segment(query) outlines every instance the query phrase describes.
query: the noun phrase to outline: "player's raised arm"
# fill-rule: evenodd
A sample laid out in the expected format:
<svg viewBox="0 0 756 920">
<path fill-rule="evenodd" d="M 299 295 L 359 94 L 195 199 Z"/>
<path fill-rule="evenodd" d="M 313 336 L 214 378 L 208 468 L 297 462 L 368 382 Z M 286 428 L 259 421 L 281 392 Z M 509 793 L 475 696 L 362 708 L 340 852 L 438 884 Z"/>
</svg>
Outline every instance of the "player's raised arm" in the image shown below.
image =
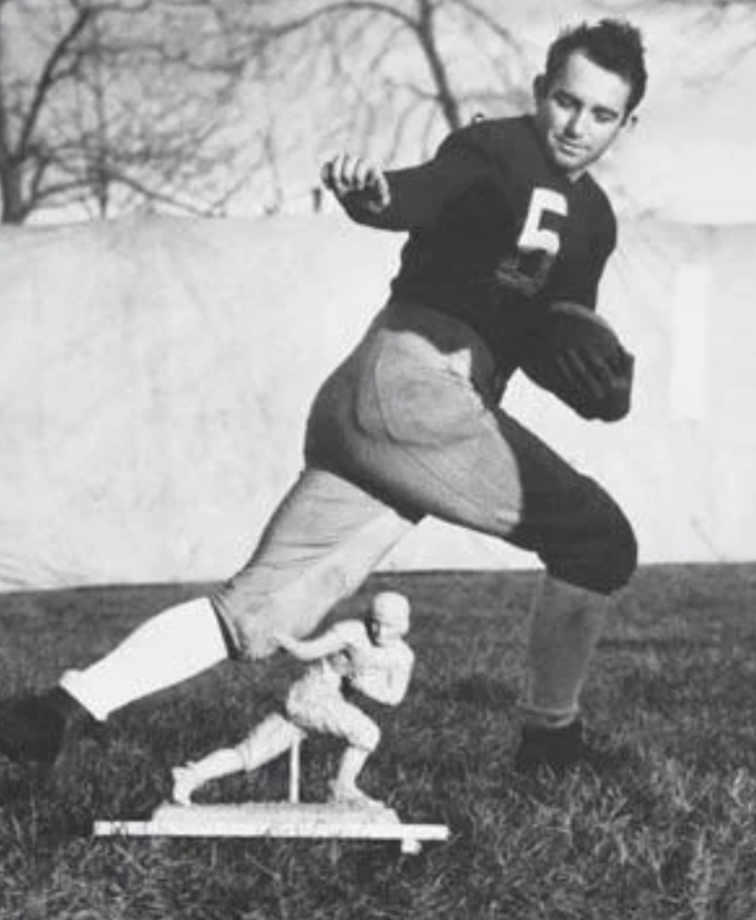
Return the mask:
<svg viewBox="0 0 756 920">
<path fill-rule="evenodd" d="M 396 170 L 384 170 L 373 161 L 344 153 L 334 157 L 324 164 L 320 174 L 324 185 L 333 192 L 344 209 L 356 222 L 380 229 L 403 231 L 429 229 L 436 225 L 447 204 L 490 169 L 490 162 L 481 128 L 474 126 L 454 133 L 447 138 L 431 160 L 412 167 Z"/>
<path fill-rule="evenodd" d="M 345 646 L 345 640 L 338 630 L 332 629 L 321 636 L 310 640 L 301 640 L 284 633 L 276 633 L 275 638 L 280 647 L 296 658 L 301 661 L 313 661 L 342 650 Z"/>
</svg>

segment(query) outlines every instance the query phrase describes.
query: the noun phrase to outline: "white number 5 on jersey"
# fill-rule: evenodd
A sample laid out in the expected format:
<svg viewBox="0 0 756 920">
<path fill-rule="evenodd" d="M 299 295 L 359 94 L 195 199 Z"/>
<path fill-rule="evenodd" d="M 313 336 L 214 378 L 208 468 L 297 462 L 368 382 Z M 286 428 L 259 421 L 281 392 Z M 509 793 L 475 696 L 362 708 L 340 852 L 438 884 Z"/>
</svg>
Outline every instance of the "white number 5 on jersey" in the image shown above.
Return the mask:
<svg viewBox="0 0 756 920">
<path fill-rule="evenodd" d="M 559 234 L 555 231 L 541 226 L 543 216 L 548 213 L 566 217 L 568 213 L 567 201 L 562 194 L 553 190 L 544 188 L 535 188 L 532 193 L 525 222 L 518 240 L 518 249 L 522 251 L 541 250 L 554 256 L 559 252 L 560 240 Z"/>
<path fill-rule="evenodd" d="M 498 283 L 504 287 L 516 290 L 527 296 L 533 296 L 543 288 L 559 251 L 561 242 L 559 233 L 555 230 L 542 226 L 543 217 L 548 214 L 566 217 L 568 213 L 568 206 L 566 198 L 558 192 L 544 188 L 535 188 L 532 192 L 525 221 L 517 242 L 517 252 L 501 261 L 495 272 Z"/>
</svg>

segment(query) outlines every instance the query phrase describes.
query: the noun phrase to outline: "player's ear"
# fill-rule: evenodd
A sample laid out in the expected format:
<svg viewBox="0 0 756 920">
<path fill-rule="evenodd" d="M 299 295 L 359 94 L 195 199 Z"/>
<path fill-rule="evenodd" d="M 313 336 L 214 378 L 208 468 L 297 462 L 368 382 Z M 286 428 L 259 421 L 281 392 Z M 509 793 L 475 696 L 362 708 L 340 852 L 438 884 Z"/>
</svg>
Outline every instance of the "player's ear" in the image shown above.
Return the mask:
<svg viewBox="0 0 756 920">
<path fill-rule="evenodd" d="M 533 91 L 534 97 L 537 103 L 540 103 L 545 96 L 547 91 L 547 85 L 545 75 L 540 74 L 533 80 Z"/>
</svg>

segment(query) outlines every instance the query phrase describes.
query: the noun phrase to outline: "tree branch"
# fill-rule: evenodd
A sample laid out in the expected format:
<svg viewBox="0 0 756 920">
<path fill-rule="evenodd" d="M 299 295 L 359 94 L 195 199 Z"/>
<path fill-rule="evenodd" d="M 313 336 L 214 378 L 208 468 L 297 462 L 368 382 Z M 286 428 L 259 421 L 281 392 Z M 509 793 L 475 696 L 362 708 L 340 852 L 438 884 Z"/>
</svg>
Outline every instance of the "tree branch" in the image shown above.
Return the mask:
<svg viewBox="0 0 756 920">
<path fill-rule="evenodd" d="M 373 0 L 337 0 L 301 16 L 269 26 L 261 26 L 251 30 L 256 34 L 262 34 L 265 38 L 274 39 L 283 37 L 296 31 L 301 31 L 318 20 L 340 14 L 347 15 L 363 12 L 373 12 L 395 18 L 410 28 L 415 28 L 416 22 L 407 14 L 389 4 Z"/>
<path fill-rule="evenodd" d="M 93 15 L 93 10 L 89 7 L 79 8 L 75 18 L 68 30 L 59 40 L 53 48 L 40 75 L 34 90 L 30 107 L 22 128 L 18 143 L 16 152 L 18 156 L 23 156 L 35 129 L 48 93 L 57 80 L 56 69 L 67 53 L 72 44 L 81 33 Z"/>
<path fill-rule="evenodd" d="M 482 23 L 491 33 L 495 35 L 511 48 L 515 50 L 521 58 L 522 54 L 520 45 L 511 31 L 504 26 L 494 17 L 473 0 L 450 0 L 450 4 L 460 7 L 473 17 Z"/>
</svg>

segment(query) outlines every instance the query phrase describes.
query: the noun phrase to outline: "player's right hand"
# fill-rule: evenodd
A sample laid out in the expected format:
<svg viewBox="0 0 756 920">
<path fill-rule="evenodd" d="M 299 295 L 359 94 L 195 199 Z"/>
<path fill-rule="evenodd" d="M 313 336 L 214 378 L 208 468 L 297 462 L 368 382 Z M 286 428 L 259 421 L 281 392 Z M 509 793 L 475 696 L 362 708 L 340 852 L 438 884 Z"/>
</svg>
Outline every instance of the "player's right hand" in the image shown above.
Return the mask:
<svg viewBox="0 0 756 920">
<path fill-rule="evenodd" d="M 380 213 L 388 207 L 391 198 L 388 182 L 382 170 L 372 162 L 346 154 L 341 154 L 324 163 L 321 173 L 322 181 L 326 187 L 332 191 L 341 202 L 348 197 L 357 201 L 364 207 L 374 213 Z"/>
</svg>

